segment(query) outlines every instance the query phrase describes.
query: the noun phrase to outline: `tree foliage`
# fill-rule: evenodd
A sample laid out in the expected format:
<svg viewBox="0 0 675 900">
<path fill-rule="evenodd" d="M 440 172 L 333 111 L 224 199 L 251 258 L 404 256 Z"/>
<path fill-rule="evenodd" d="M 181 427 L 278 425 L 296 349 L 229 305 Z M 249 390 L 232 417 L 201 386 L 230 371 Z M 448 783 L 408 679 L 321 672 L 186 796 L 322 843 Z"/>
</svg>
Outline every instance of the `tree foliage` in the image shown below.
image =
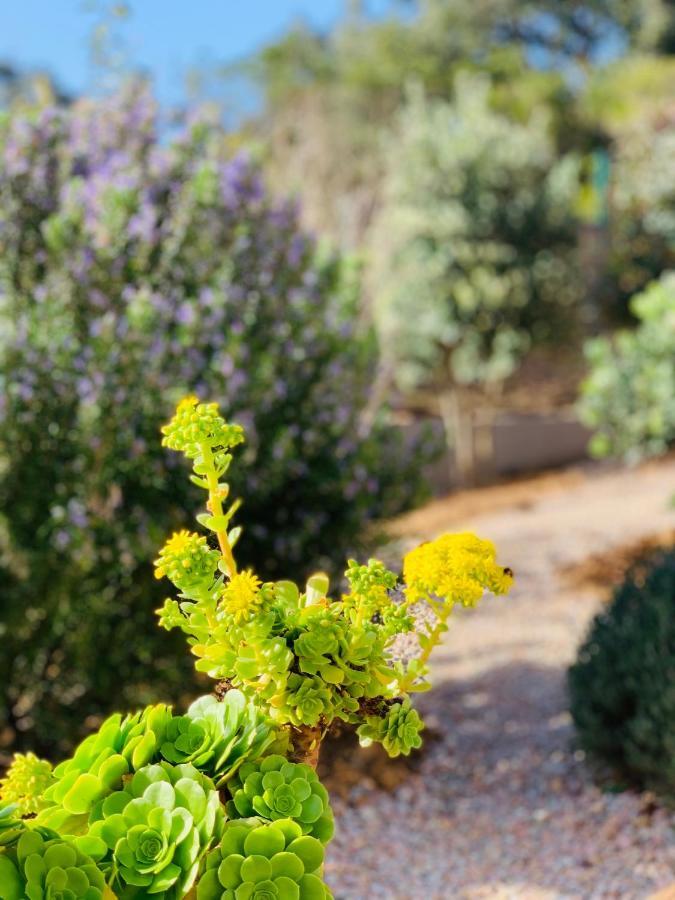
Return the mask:
<svg viewBox="0 0 675 900">
<path fill-rule="evenodd" d="M 546 120 L 535 116 L 525 124 L 515 123 L 490 109 L 487 82 L 467 77 L 459 80 L 454 102 L 430 100 L 419 91 L 413 92 L 388 140 L 388 161 L 384 204 L 373 229 L 374 283 L 377 293 L 375 312 L 382 348 L 395 356 L 397 376 L 403 384 L 418 384 L 437 377 L 444 383 L 484 383 L 503 380 L 533 343 L 561 337 L 573 319 L 578 290 L 570 263 L 574 233 L 571 207 L 577 178 L 573 159 L 558 162 Z"/>
</svg>

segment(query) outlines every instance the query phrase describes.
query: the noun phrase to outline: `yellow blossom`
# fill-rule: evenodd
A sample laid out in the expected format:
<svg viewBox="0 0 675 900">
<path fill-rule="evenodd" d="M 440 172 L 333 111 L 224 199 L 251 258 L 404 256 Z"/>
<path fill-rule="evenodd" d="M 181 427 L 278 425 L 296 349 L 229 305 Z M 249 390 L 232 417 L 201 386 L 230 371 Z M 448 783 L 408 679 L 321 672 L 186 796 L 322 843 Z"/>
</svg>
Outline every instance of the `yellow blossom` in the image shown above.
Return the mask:
<svg viewBox="0 0 675 900">
<path fill-rule="evenodd" d="M 16 804 L 21 816 L 32 815 L 42 810 L 46 804 L 42 799 L 42 795 L 52 782 L 52 767 L 50 763 L 40 759 L 31 752 L 26 754 L 16 753 L 4 778 L 0 780 L 0 801 L 9 804 Z"/>
<path fill-rule="evenodd" d="M 184 530 L 175 533 L 168 539 L 155 562 L 155 578 L 168 577 L 179 589 L 183 590 L 202 582 L 209 584 L 213 579 L 219 556 L 218 551 L 209 548 L 206 537 Z"/>
<path fill-rule="evenodd" d="M 162 442 L 163 446 L 182 452 L 190 459 L 194 459 L 203 454 L 204 447 L 230 449 L 244 441 L 243 428 L 235 424 L 229 424 L 220 416 L 218 403 L 200 403 L 196 396 L 189 395 L 179 402 L 173 417 L 161 430 L 164 436 Z"/>
<path fill-rule="evenodd" d="M 191 535 L 189 531 L 185 529 L 175 533 L 167 541 L 164 548 L 164 552 L 175 554 L 179 553 L 185 549 L 190 543 Z M 193 537 L 197 537 L 197 535 L 193 535 Z"/>
<path fill-rule="evenodd" d="M 190 409 L 198 405 L 200 399 L 195 395 L 188 395 L 180 400 L 176 408 L 176 413 L 180 413 Z"/>
<path fill-rule="evenodd" d="M 256 611 L 264 600 L 264 596 L 261 592 L 261 581 L 250 569 L 234 575 L 223 590 L 222 599 L 225 609 L 238 621 L 242 621 L 250 617 L 252 613 Z"/>
<path fill-rule="evenodd" d="M 441 598 L 451 605 L 458 603 L 464 606 L 473 606 L 479 601 L 486 590 L 499 594 L 508 593 L 513 579 L 511 571 L 496 564 L 496 551 L 493 544 L 470 533 L 445 534 L 433 541 L 421 545 L 405 556 L 403 573 L 406 586 L 406 596 L 410 602 L 417 602 L 431 595 Z"/>
</svg>

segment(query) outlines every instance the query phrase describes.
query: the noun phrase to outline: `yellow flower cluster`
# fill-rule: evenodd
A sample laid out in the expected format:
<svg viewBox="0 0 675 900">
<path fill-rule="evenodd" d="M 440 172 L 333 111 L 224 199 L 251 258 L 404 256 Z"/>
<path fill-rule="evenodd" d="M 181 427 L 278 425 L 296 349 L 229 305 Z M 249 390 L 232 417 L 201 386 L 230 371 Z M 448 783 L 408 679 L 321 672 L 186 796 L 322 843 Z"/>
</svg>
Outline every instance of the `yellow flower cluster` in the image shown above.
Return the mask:
<svg viewBox="0 0 675 900">
<path fill-rule="evenodd" d="M 431 596 L 441 598 L 449 605 L 475 606 L 486 590 L 499 594 L 507 593 L 513 581 L 513 575 L 510 570 L 496 564 L 496 549 L 493 544 L 470 533 L 445 534 L 433 541 L 421 545 L 405 556 L 403 572 L 407 599 L 413 603 Z"/>
<path fill-rule="evenodd" d="M 265 598 L 261 590 L 261 581 L 250 569 L 234 575 L 224 588 L 222 596 L 222 601 L 225 609 L 238 622 L 244 621 L 257 611 Z"/>
<path fill-rule="evenodd" d="M 52 782 L 52 767 L 50 763 L 40 759 L 31 752 L 24 754 L 16 753 L 4 778 L 0 780 L 0 801 L 4 804 L 16 804 L 19 815 L 24 816 L 36 814 L 44 808 L 46 802 L 41 800 L 42 795 Z"/>
<path fill-rule="evenodd" d="M 190 395 L 181 400 L 171 421 L 161 429 L 163 436 L 162 444 L 168 448 L 182 452 L 189 458 L 193 459 L 201 453 L 204 446 L 228 449 L 244 441 L 243 429 L 235 424 L 228 424 L 220 415 L 217 403 L 200 403 L 196 396 Z"/>
<path fill-rule="evenodd" d="M 159 557 L 154 563 L 155 567 L 155 577 L 159 579 L 166 576 L 181 590 L 200 582 L 213 579 L 219 556 L 219 552 L 208 547 L 206 537 L 183 530 L 173 534 L 161 550 Z"/>
</svg>

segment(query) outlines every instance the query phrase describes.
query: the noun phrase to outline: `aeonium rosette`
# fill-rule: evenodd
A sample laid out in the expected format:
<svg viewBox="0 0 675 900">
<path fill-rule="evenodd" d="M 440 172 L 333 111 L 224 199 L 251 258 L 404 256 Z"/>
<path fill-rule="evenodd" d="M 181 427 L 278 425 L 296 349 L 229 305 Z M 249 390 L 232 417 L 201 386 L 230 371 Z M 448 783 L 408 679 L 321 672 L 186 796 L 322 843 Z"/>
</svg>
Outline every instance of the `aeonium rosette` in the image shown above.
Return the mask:
<svg viewBox="0 0 675 900">
<path fill-rule="evenodd" d="M 231 819 L 257 816 L 270 821 L 287 818 L 296 821 L 304 834 L 309 834 L 326 843 L 331 839 L 334 829 L 333 815 L 326 790 L 319 780 L 315 771 L 308 765 L 289 762 L 285 757 L 276 754 L 264 758 L 256 763 L 246 763 L 228 785 L 232 799 L 227 804 L 227 812 Z"/>
<path fill-rule="evenodd" d="M 26 830 L 21 836 L 13 849 L 0 856 L 0 897 L 4 900 L 43 900 L 99 900 L 105 896 L 105 882 L 103 874 L 92 859 L 84 853 L 72 842 L 56 836 L 48 838 L 36 831 Z"/>
<path fill-rule="evenodd" d="M 220 844 L 207 856 L 205 870 L 197 888 L 197 900 L 230 900 L 234 898 L 245 900 L 331 900 L 332 896 L 322 877 L 322 868 L 324 860 L 324 847 L 318 839 L 303 834 L 299 825 L 292 820 L 282 819 L 268 824 L 257 818 L 228 821 Z"/>
<path fill-rule="evenodd" d="M 220 835 L 224 816 L 218 794 L 211 780 L 190 765 L 173 766 L 163 763 L 150 765 L 139 770 L 121 791 L 113 793 L 100 803 L 95 812 L 88 834 L 91 847 L 98 841 L 101 858 L 100 866 L 108 873 L 111 886 L 120 897 L 135 896 L 132 889 L 143 888 L 148 895 L 160 897 L 183 897 L 195 883 L 202 857 Z"/>
</svg>

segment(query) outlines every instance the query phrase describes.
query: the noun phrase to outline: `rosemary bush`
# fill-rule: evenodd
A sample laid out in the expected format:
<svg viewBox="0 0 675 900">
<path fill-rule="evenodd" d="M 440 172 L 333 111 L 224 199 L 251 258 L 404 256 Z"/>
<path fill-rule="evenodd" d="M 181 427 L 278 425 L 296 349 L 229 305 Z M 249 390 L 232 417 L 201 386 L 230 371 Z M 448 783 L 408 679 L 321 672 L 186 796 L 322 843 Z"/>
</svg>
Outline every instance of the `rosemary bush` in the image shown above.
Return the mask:
<svg viewBox="0 0 675 900">
<path fill-rule="evenodd" d="M 297 209 L 268 195 L 255 165 L 242 156 L 233 157 L 219 128 L 201 119 L 168 133 L 147 90 L 136 89 L 105 100 L 81 102 L 70 108 L 15 113 L 0 122 L 0 510 L 0 638 L 2 642 L 0 721 L 25 740 L 48 746 L 71 739 L 82 715 L 151 699 L 156 672 L 172 697 L 189 673 L 175 663 L 176 642 L 160 642 L 147 625 L 159 599 L 150 561 L 159 538 L 156 522 L 178 523 L 184 505 L 194 503 L 196 492 L 154 440 L 157 428 L 181 394 L 193 389 L 216 397 L 247 426 L 247 466 L 236 478 L 249 497 L 250 540 L 243 559 L 281 577 L 302 569 L 310 557 L 323 566 L 334 565 L 358 538 L 365 521 L 408 505 L 422 487 L 418 466 L 405 448 L 391 452 L 397 436 L 381 423 L 365 436 L 358 426 L 370 379 L 369 350 L 352 330 L 359 275 L 350 261 L 330 255 L 299 227 Z M 108 666 L 101 666 L 99 646 L 106 645 Z"/>
<path fill-rule="evenodd" d="M 334 831 L 329 799 L 315 772 L 321 742 L 336 719 L 355 725 L 363 742 L 380 741 L 390 755 L 407 754 L 421 743 L 422 720 L 410 704 L 410 693 L 428 688 L 428 662 L 455 605 L 474 606 L 487 590 L 504 595 L 511 585 L 512 573 L 496 564 L 494 545 L 471 534 L 445 535 L 410 552 L 404 560 L 403 583 L 374 558 L 362 565 L 350 560 L 347 571 L 348 589 L 338 600 L 328 597 L 329 577 L 316 572 L 302 589 L 290 581 L 264 581 L 250 568 L 241 570 L 233 554 L 242 530 L 232 521 L 238 505 L 225 478 L 233 458 L 231 451 L 245 441 L 242 427 L 224 421 L 216 406 L 188 396 L 164 430 L 164 445 L 185 455 L 192 465 L 191 481 L 206 494 L 206 507 L 196 518 L 208 535 L 179 531 L 166 542 L 156 561 L 157 579 L 167 578 L 178 592 L 158 610 L 160 625 L 185 633 L 198 669 L 216 681 L 215 696 L 199 698 L 182 716 L 161 703 L 130 716 L 113 715 L 56 768 L 32 755 L 17 756 L 0 788 L 0 874 L 3 900 L 51 896 L 94 898 L 198 898 L 202 900 L 329 900 L 332 895 L 322 876 L 325 848 Z M 416 632 L 420 652 L 407 662 L 398 661 L 391 649 L 398 635 Z M 431 606 L 433 624 L 417 627 L 413 609 L 422 602 Z"/>
<path fill-rule="evenodd" d="M 636 565 L 618 588 L 611 603 L 594 620 L 569 673 L 571 710 L 581 746 L 593 757 L 632 783 L 675 797 L 674 728 L 675 702 L 672 675 L 675 664 L 675 551 L 660 552 Z"/>
</svg>

